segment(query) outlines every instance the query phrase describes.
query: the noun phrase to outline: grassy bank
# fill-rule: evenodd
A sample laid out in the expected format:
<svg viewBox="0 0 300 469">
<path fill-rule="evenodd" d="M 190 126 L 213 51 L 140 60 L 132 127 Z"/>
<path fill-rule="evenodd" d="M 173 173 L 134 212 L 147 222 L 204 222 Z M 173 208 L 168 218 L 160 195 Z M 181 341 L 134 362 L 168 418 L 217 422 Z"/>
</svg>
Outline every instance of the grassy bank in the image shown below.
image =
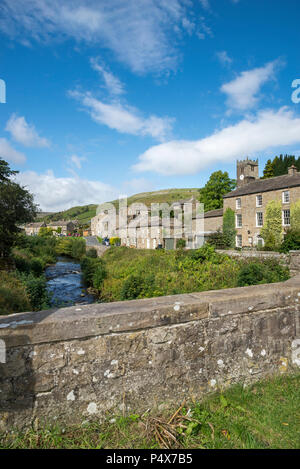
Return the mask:
<svg viewBox="0 0 300 469">
<path fill-rule="evenodd" d="M 141 415 L 117 416 L 110 415 L 102 424 L 96 422 L 80 426 L 65 428 L 59 426 L 39 431 L 29 430 L 24 433 L 11 433 L 0 436 L 0 448 L 150 448 L 201 448 L 205 449 L 230 448 L 236 449 L 271 448 L 286 448 L 295 449 L 300 447 L 300 374 L 292 376 L 285 375 L 257 383 L 249 387 L 237 385 L 223 392 L 219 392 L 199 402 L 182 405 L 159 414 L 155 413 Z"/>
<path fill-rule="evenodd" d="M 141 298 L 146 298 L 167 295 L 215 290 L 262 283 L 269 283 L 283 281 L 289 278 L 288 268 L 282 267 L 276 260 L 240 260 L 216 253 L 213 247 L 206 245 L 200 249 L 187 251 L 140 250 L 123 247 L 113 247 L 107 251 L 101 259 L 92 259 L 84 258 L 82 269 L 86 282 L 98 290 L 100 299 L 105 302 Z"/>
</svg>

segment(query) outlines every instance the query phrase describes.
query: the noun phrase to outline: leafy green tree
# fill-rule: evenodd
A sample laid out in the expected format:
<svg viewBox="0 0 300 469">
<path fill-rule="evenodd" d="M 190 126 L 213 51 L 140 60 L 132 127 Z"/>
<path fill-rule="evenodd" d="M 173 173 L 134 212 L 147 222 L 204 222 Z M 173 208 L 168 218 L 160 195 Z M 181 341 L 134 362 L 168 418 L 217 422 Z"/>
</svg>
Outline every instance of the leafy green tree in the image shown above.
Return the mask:
<svg viewBox="0 0 300 469">
<path fill-rule="evenodd" d="M 227 246 L 230 247 L 234 247 L 235 245 L 235 238 L 236 234 L 235 223 L 235 213 L 231 208 L 227 208 L 223 216 L 223 234 L 226 241 Z"/>
<path fill-rule="evenodd" d="M 291 229 L 300 231 L 300 200 L 297 201 L 291 205 Z"/>
<path fill-rule="evenodd" d="M 53 230 L 49 227 L 42 227 L 39 229 L 38 236 L 45 237 L 52 237 L 53 235 Z"/>
<path fill-rule="evenodd" d="M 274 170 L 273 165 L 271 160 L 269 159 L 266 164 L 265 167 L 264 172 L 263 170 L 263 175 L 262 179 L 265 179 L 274 177 Z"/>
<path fill-rule="evenodd" d="M 33 196 L 24 187 L 14 182 L 9 178 L 18 172 L 10 170 L 8 163 L 1 158 L 0 159 L 0 257 L 8 256 L 20 230 L 19 225 L 33 221 L 36 215 L 37 207 L 33 201 Z"/>
<path fill-rule="evenodd" d="M 10 177 L 18 173 L 15 171 L 11 170 L 7 162 L 0 157 L 0 183 L 9 182 L 10 182 Z"/>
<path fill-rule="evenodd" d="M 281 244 L 283 232 L 282 229 L 282 223 L 281 206 L 280 202 L 273 200 L 267 204 L 265 216 L 265 221 L 260 233 L 265 242 L 265 247 L 268 249 L 276 249 Z"/>
<path fill-rule="evenodd" d="M 234 189 L 236 185 L 236 181 L 230 178 L 227 172 L 223 172 L 220 170 L 212 173 L 208 181 L 204 187 L 199 190 L 200 194 L 200 202 L 204 204 L 204 210 L 207 211 L 215 209 L 223 208 L 223 195 L 227 194 Z"/>
</svg>

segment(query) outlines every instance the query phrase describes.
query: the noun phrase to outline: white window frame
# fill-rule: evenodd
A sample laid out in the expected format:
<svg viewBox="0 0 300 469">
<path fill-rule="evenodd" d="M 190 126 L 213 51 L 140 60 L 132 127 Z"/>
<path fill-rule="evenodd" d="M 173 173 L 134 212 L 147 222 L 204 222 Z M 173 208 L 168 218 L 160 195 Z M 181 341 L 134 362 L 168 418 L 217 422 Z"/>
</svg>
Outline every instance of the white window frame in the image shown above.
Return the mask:
<svg viewBox="0 0 300 469">
<path fill-rule="evenodd" d="M 290 213 L 290 209 L 285 209 L 283 210 L 282 211 L 282 225 L 285 226 L 290 226 L 290 218 L 291 214 Z M 289 212 L 289 217 L 285 217 L 285 212 Z M 289 223 L 285 223 L 285 218 L 288 218 L 289 219 Z"/>
<path fill-rule="evenodd" d="M 236 201 L 236 209 L 241 209 L 241 198 L 237 198 Z"/>
<path fill-rule="evenodd" d="M 243 224 L 242 223 L 242 215 L 240 214 L 236 214 L 236 228 L 242 228 Z M 241 220 L 241 224 L 239 226 L 238 221 L 239 220 Z"/>
<path fill-rule="evenodd" d="M 283 191 L 282 194 L 282 202 L 283 204 L 287 204 L 290 203 L 290 191 Z M 286 200 L 286 193 L 287 195 L 288 200 Z"/>
<path fill-rule="evenodd" d="M 259 227 L 263 227 L 263 212 L 256 212 L 256 227 L 261 228 Z M 259 224 L 259 219 L 258 215 L 261 214 L 262 216 L 262 224 Z"/>
<path fill-rule="evenodd" d="M 262 195 L 260 194 L 256 196 L 256 207 L 262 207 L 263 200 L 262 199 Z M 262 203 L 259 203 L 259 199 L 261 202 Z"/>
<path fill-rule="evenodd" d="M 242 235 L 236 235 L 236 247 L 241 248 L 242 248 Z M 238 240 L 240 240 L 240 245 L 238 241 Z"/>
</svg>

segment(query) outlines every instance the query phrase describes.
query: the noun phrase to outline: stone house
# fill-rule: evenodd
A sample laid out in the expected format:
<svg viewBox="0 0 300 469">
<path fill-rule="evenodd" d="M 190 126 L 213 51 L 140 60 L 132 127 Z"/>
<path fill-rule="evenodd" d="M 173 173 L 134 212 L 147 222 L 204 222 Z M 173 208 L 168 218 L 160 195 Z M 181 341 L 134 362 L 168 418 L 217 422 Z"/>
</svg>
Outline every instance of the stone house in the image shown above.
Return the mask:
<svg viewBox="0 0 300 469">
<path fill-rule="evenodd" d="M 274 200 L 280 202 L 282 213 L 282 225 L 284 230 L 290 226 L 290 215 L 291 205 L 300 199 L 300 174 L 294 166 L 290 167 L 286 175 L 265 179 L 259 179 L 258 165 L 258 161 L 251 160 L 237 161 L 237 188 L 224 196 L 224 212 L 227 208 L 231 208 L 235 212 L 236 228 L 236 247 L 251 247 L 264 244 L 263 240 L 260 234 L 264 221 L 267 203 Z"/>
<path fill-rule="evenodd" d="M 31 236 L 38 235 L 39 231 L 41 227 L 45 227 L 47 226 L 45 222 L 33 222 L 35 223 L 30 223 L 24 226 L 25 234 Z"/>
<path fill-rule="evenodd" d="M 71 221 L 53 221 L 55 222 L 48 223 L 47 226 L 48 227 L 52 229 L 54 230 L 52 231 L 57 231 L 59 227 L 60 229 L 61 227 L 61 234 L 66 235 L 69 233 L 73 233 L 73 232 L 75 229 L 75 224 Z"/>
</svg>

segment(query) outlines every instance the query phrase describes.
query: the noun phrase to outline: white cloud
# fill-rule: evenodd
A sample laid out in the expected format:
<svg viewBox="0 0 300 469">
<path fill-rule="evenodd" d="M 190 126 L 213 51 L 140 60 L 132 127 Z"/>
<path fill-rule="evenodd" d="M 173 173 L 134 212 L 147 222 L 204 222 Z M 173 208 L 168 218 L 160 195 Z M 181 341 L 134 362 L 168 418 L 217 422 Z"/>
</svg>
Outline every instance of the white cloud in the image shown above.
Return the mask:
<svg viewBox="0 0 300 469">
<path fill-rule="evenodd" d="M 13 139 L 27 147 L 45 147 L 49 146 L 48 140 L 40 137 L 36 131 L 34 126 L 27 123 L 24 117 L 18 117 L 13 113 L 6 125 L 5 130 L 11 133 Z"/>
<path fill-rule="evenodd" d="M 133 168 L 138 171 L 152 171 L 166 175 L 180 175 L 196 173 L 203 169 L 222 162 L 228 162 L 238 158 L 281 146 L 300 144 L 300 118 L 296 116 L 294 112 L 284 106 L 277 112 L 269 110 L 262 111 L 253 119 L 247 118 L 234 125 L 225 128 L 216 132 L 210 136 L 197 141 L 172 141 L 151 147 L 139 157 L 139 161 Z"/>
<path fill-rule="evenodd" d="M 200 0 L 200 3 L 205 10 L 210 10 L 210 5 L 208 0 Z"/>
<path fill-rule="evenodd" d="M 228 51 L 220 51 L 216 53 L 216 55 L 222 65 L 229 65 L 233 62 L 232 58 L 230 58 L 227 52 Z"/>
<path fill-rule="evenodd" d="M 14 149 L 10 144 L 5 138 L 0 138 L 0 157 L 5 160 L 12 163 L 19 164 L 23 164 L 26 160 L 26 158 L 24 154 Z"/>
<path fill-rule="evenodd" d="M 278 59 L 268 63 L 265 66 L 248 71 L 244 71 L 236 78 L 230 82 L 222 85 L 221 91 L 228 96 L 227 103 L 230 108 L 236 109 L 242 111 L 253 108 L 259 100 L 258 93 L 263 84 L 270 80 L 274 79 L 274 75 L 276 70 L 281 63 Z"/>
<path fill-rule="evenodd" d="M 84 161 L 86 161 L 86 158 L 84 157 L 79 157 L 78 155 L 74 154 L 70 156 L 70 160 L 73 165 L 78 169 L 81 169 L 82 165 L 81 163 Z"/>
<path fill-rule="evenodd" d="M 34 194 L 35 202 L 39 204 L 42 210 L 47 211 L 61 211 L 77 205 L 96 204 L 115 199 L 118 197 L 118 191 L 110 185 L 97 181 L 92 181 L 75 177 L 55 177 L 54 172 L 50 170 L 43 174 L 39 174 L 33 171 L 28 171 L 21 173 L 16 176 L 16 180 L 28 188 L 28 190 Z"/>
<path fill-rule="evenodd" d="M 159 72 L 176 68 L 178 56 L 178 51 L 175 45 L 177 37 L 181 37 L 183 31 L 189 31 L 193 10 L 190 3 L 185 0 L 137 0 L 111 0 L 107 1 L 91 0 L 75 0 L 71 2 L 67 0 L 1 0 L 0 30 L 11 37 L 17 39 L 22 42 L 32 40 L 45 42 L 63 40 L 70 37 L 76 40 L 92 43 L 97 47 L 110 49 L 121 62 L 128 64 L 134 72 Z"/>
<path fill-rule="evenodd" d="M 97 71 L 103 79 L 105 86 L 110 94 L 115 95 L 120 95 L 124 93 L 124 86 L 119 79 L 110 72 L 104 65 L 98 63 L 100 62 L 96 58 L 92 58 L 90 61 L 93 69 Z"/>
<path fill-rule="evenodd" d="M 129 196 L 135 193 L 147 190 L 153 190 L 153 184 L 144 178 L 137 178 L 123 182 L 119 187 L 114 187 L 99 181 L 94 181 L 80 178 L 75 174 L 70 177 L 56 177 L 51 169 L 42 174 L 32 171 L 22 172 L 15 176 L 16 181 L 27 187 L 30 192 L 34 194 L 35 203 L 38 203 L 43 211 L 61 211 L 76 206 L 91 204 L 99 204 L 118 199 L 121 193 Z"/>
<path fill-rule="evenodd" d="M 126 133 L 134 135 L 149 135 L 159 140 L 163 140 L 170 131 L 172 125 L 173 119 L 166 117 L 161 118 L 153 115 L 147 118 L 140 116 L 138 110 L 130 106 L 121 104 L 120 102 L 106 103 L 95 98 L 88 92 L 82 93 L 75 91 L 70 91 L 70 96 L 80 101 L 83 106 L 87 109 L 91 117 L 95 122 L 106 125 L 110 128 L 122 133 Z"/>
</svg>

